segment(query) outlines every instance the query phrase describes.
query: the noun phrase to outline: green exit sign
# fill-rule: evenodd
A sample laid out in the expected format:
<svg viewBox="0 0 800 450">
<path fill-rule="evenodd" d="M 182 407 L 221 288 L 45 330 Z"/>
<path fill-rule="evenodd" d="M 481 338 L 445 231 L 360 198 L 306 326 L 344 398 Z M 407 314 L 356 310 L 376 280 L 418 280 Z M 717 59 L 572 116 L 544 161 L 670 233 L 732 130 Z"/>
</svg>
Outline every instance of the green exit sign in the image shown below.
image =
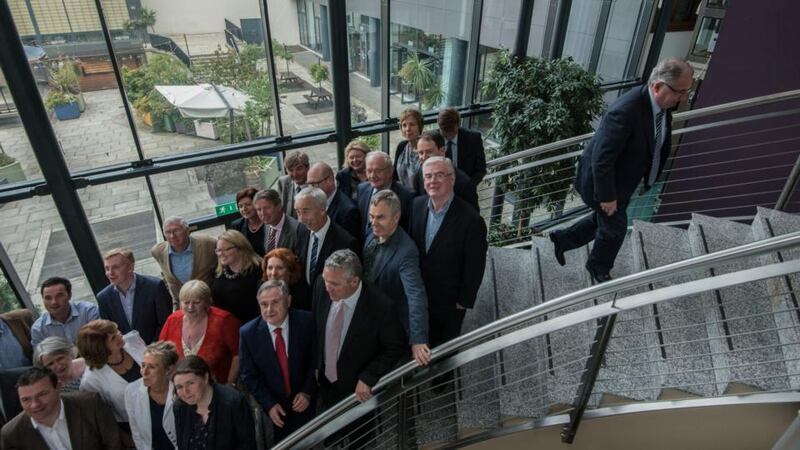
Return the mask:
<svg viewBox="0 0 800 450">
<path fill-rule="evenodd" d="M 215 206 L 215 210 L 216 216 L 219 217 L 225 216 L 231 214 L 238 213 L 238 208 L 236 202 L 231 202 L 223 204 Z"/>
</svg>

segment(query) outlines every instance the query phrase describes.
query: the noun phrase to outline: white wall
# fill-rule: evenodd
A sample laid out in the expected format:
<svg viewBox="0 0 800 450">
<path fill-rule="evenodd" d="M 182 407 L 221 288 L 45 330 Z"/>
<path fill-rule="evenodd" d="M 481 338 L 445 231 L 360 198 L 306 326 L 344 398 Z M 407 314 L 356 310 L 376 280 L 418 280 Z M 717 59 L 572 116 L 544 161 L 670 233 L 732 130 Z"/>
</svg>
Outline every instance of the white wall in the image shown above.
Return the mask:
<svg viewBox="0 0 800 450">
<path fill-rule="evenodd" d="M 297 13 L 297 0 L 268 0 L 268 5 L 270 20 L 272 38 L 276 39 L 280 42 L 289 45 L 300 45 L 298 18 Z"/>
<path fill-rule="evenodd" d="M 225 31 L 224 20 L 226 18 L 238 25 L 241 18 L 260 18 L 260 11 L 258 0 L 228 0 L 224 1 L 214 0 L 142 0 L 142 6 L 157 11 L 157 22 L 154 28 L 156 33 L 164 35 L 179 34 L 190 34 L 219 33 Z M 289 0 L 279 0 L 275 2 L 283 2 L 295 4 Z M 297 28 L 297 22 L 295 18 L 294 27 Z M 270 12 L 274 9 L 270 3 Z"/>
</svg>

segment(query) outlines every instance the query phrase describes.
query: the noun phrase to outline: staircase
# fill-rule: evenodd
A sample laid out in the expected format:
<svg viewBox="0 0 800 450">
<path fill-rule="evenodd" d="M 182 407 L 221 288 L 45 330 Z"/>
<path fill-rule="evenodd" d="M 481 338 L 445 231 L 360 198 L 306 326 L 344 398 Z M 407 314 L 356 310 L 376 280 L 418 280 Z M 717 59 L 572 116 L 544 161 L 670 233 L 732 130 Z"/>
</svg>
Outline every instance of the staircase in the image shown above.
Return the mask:
<svg viewBox="0 0 800 450">
<path fill-rule="evenodd" d="M 752 283 L 665 302 L 620 313 L 589 403 L 589 408 L 621 403 L 712 397 L 734 394 L 797 390 L 800 377 L 800 319 L 795 289 L 800 280 L 794 275 L 757 283 Z M 459 436 L 532 419 L 539 419 L 566 411 L 574 401 L 596 328 L 590 321 L 515 345 L 461 367 L 461 382 L 468 386 L 455 404 Z M 550 239 L 534 237 L 531 250 L 490 248 L 484 280 L 475 308 L 466 315 L 465 332 L 592 284 L 584 267 L 589 248 L 568 252 L 566 266 L 560 267 L 555 261 Z M 618 256 L 612 275 L 616 278 L 731 247 L 800 230 L 800 217 L 760 207 L 751 225 L 694 214 L 688 229 L 635 221 Z M 715 267 L 695 274 L 681 275 L 639 290 L 644 291 L 797 258 L 797 251 L 792 250 Z M 597 303 L 613 301 L 614 296 L 607 296 L 561 311 L 558 316 Z M 616 292 L 619 299 L 639 292 Z M 420 443 L 437 443 L 423 439 Z"/>
</svg>

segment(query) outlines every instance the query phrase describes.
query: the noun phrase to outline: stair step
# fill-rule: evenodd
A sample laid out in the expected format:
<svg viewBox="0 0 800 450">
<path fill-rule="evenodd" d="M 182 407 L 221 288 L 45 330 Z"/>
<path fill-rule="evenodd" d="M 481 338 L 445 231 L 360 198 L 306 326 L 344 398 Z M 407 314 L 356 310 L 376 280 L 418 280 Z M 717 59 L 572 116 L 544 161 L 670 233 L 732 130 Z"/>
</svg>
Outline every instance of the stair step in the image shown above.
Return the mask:
<svg viewBox="0 0 800 450">
<path fill-rule="evenodd" d="M 705 307 L 711 306 L 700 296 L 688 296 L 639 309 L 645 321 L 644 327 L 647 331 L 647 346 L 652 349 L 649 353 L 650 362 L 649 371 L 661 386 L 667 388 L 681 386 L 693 394 L 707 396 L 718 394 L 713 364 L 704 314 Z M 634 238 L 634 255 L 637 271 L 647 270 L 691 258 L 692 254 L 688 233 L 684 230 L 635 220 L 633 228 Z M 694 274 L 679 274 L 661 282 L 655 283 L 647 289 L 657 289 L 671 285 L 694 281 Z M 654 380 L 648 380 L 652 385 Z"/>
<path fill-rule="evenodd" d="M 767 281 L 767 288 L 770 295 L 775 323 L 778 329 L 778 335 L 784 360 L 789 374 L 789 382 L 792 389 L 800 389 L 800 291 L 800 275 L 793 274 L 779 279 L 771 279 Z M 751 227 L 754 239 L 766 239 L 800 230 L 800 217 L 784 212 L 759 207 Z M 800 249 L 793 248 L 760 257 L 763 265 L 767 265 L 800 258 Z"/>
<path fill-rule="evenodd" d="M 705 309 L 707 328 L 714 353 L 714 366 L 717 377 L 726 383 L 739 382 L 755 386 L 763 390 L 785 390 L 789 387 L 786 367 L 780 345 L 767 282 L 757 282 L 718 290 L 702 294 L 707 304 L 713 306 Z M 754 238 L 749 226 L 723 219 L 694 214 L 688 231 L 694 256 L 706 254 L 752 242 Z M 758 257 L 720 265 L 705 271 L 702 276 L 714 276 L 760 266 L 762 262 Z"/>
</svg>

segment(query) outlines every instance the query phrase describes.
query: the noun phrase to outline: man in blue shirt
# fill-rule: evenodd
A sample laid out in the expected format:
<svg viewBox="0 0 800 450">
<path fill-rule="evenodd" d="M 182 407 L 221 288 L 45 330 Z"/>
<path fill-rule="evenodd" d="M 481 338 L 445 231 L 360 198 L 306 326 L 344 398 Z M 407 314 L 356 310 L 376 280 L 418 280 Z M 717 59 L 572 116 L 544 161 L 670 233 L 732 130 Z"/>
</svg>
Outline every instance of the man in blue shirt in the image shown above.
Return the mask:
<svg viewBox="0 0 800 450">
<path fill-rule="evenodd" d="M 68 279 L 60 277 L 51 277 L 44 281 L 41 287 L 41 294 L 46 311 L 35 321 L 31 329 L 32 344 L 34 347 L 45 338 L 51 336 L 63 337 L 73 344 L 80 328 L 87 323 L 100 318 L 99 311 L 96 304 L 84 301 L 71 302 L 72 286 Z"/>
</svg>

